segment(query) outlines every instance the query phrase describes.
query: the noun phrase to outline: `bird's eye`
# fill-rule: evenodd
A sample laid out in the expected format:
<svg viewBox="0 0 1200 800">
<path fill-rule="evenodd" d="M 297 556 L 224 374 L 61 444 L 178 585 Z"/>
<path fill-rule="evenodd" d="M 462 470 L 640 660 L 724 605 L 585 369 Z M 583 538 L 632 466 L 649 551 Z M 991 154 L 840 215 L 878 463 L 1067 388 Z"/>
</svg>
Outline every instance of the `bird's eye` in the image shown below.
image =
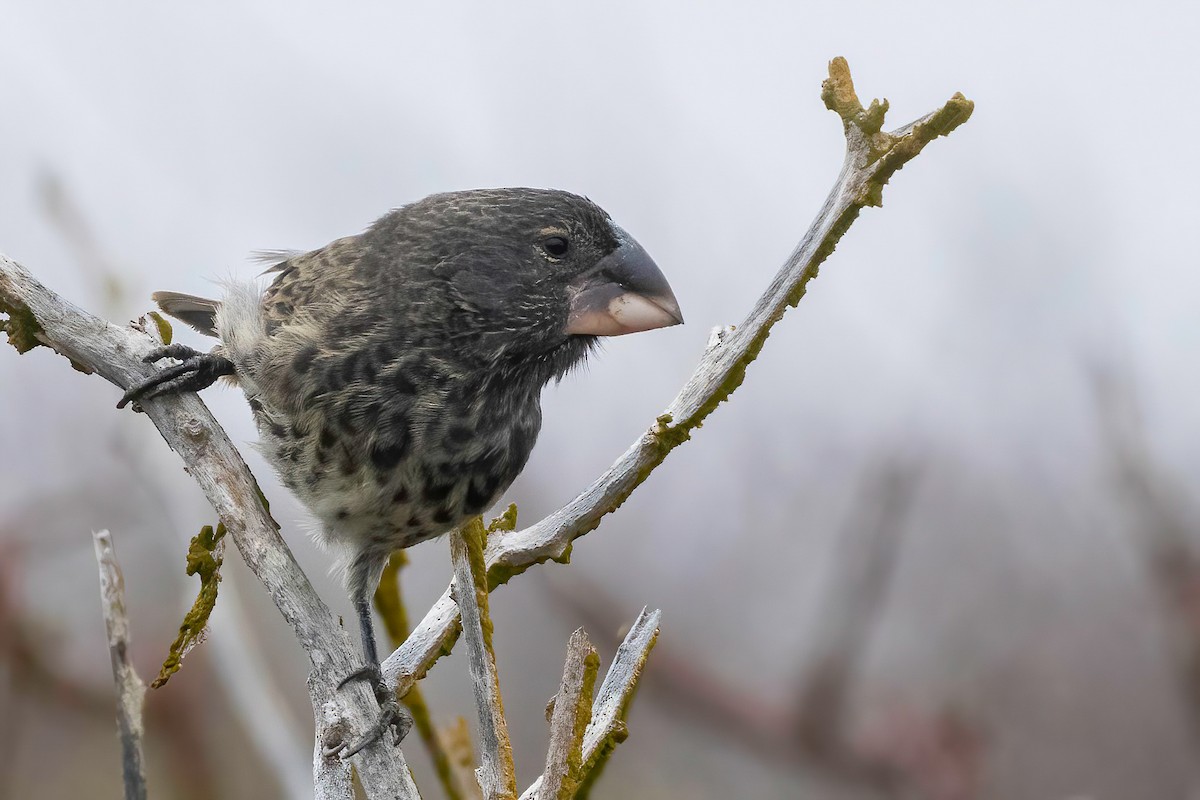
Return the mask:
<svg viewBox="0 0 1200 800">
<path fill-rule="evenodd" d="M 569 242 L 565 237 L 559 236 L 550 236 L 542 241 L 542 247 L 549 256 L 556 258 L 560 258 L 566 255 L 570 248 Z"/>
</svg>

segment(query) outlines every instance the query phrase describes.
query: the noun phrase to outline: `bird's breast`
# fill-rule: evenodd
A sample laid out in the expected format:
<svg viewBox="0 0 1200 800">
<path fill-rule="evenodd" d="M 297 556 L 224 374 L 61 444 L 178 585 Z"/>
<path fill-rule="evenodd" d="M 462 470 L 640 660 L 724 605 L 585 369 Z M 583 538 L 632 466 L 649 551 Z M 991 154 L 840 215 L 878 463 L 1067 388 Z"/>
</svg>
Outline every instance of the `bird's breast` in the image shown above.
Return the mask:
<svg viewBox="0 0 1200 800">
<path fill-rule="evenodd" d="M 264 452 L 285 483 L 322 522 L 326 537 L 360 547 L 399 549 L 439 535 L 491 507 L 525 467 L 540 428 L 541 415 L 536 396 L 529 403 L 484 403 L 470 393 L 449 391 L 443 387 L 435 392 L 354 392 L 286 414 L 259 401 L 253 404 Z"/>
</svg>

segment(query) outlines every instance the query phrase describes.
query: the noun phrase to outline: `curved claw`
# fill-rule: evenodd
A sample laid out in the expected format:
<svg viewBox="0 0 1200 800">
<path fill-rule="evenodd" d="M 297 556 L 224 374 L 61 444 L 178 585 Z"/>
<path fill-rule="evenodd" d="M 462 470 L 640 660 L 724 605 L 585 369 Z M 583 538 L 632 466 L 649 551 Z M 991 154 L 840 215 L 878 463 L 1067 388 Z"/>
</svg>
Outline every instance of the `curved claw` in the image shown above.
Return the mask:
<svg viewBox="0 0 1200 800">
<path fill-rule="evenodd" d="M 122 408 L 130 402 L 149 398 L 166 393 L 184 391 L 199 391 L 209 386 L 222 376 L 235 374 L 235 368 L 233 362 L 222 356 L 211 354 L 204 354 L 184 345 L 174 344 L 152 350 L 142 360 L 149 363 L 168 358 L 183 359 L 182 363 L 162 370 L 129 388 L 117 404 L 117 408 Z"/>
<path fill-rule="evenodd" d="M 337 687 L 339 690 L 343 688 L 349 683 L 356 680 L 366 680 L 370 682 L 378 700 L 383 703 L 385 698 L 380 698 L 380 686 L 386 691 L 386 684 L 384 683 L 380 667 L 373 664 L 368 664 L 350 673 L 338 683 Z"/>
<path fill-rule="evenodd" d="M 410 713 L 399 705 L 392 690 L 385 683 L 378 665 L 367 664 L 346 676 L 338 685 L 339 690 L 351 681 L 363 679 L 369 680 L 381 710 L 380 716 L 374 725 L 352 744 L 342 742 L 335 746 L 322 748 L 323 754 L 327 757 L 338 755 L 343 759 L 348 759 L 392 731 L 393 746 L 398 746 L 412 728 L 414 722 Z"/>
<path fill-rule="evenodd" d="M 344 744 L 335 750 L 343 760 L 350 758 L 377 740 L 382 738 L 391 730 L 393 738 L 392 746 L 398 746 L 409 731 L 413 724 L 413 719 L 407 711 L 401 708 L 395 700 L 389 700 L 381 705 L 381 714 L 375 725 L 370 729 L 357 741 L 351 745 Z"/>
</svg>

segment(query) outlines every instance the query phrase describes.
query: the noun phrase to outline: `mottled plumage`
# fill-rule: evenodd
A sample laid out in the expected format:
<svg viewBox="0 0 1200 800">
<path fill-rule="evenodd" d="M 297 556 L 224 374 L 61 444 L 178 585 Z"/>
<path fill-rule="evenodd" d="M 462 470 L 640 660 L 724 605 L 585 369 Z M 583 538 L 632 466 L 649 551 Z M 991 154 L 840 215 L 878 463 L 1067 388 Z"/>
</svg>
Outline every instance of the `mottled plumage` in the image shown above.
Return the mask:
<svg viewBox="0 0 1200 800">
<path fill-rule="evenodd" d="M 524 467 L 541 426 L 540 389 L 582 361 L 600 336 L 680 323 L 679 309 L 665 280 L 643 250 L 591 201 L 560 191 L 502 188 L 436 195 L 386 214 L 362 234 L 339 239 L 318 250 L 285 258 L 267 271 L 275 277 L 264 291 L 255 283 L 231 284 L 220 303 L 168 292 L 155 295 L 163 309 L 222 342 L 213 353 L 184 361 L 205 377 L 193 381 L 186 370 L 130 390 L 128 400 L 167 390 L 190 389 L 230 372 L 246 394 L 258 426 L 262 450 L 283 481 L 321 522 L 321 539 L 347 554 L 347 587 L 362 617 L 366 661 L 377 664 L 367 602 L 392 551 L 442 534 L 495 503 Z M 160 355 L 187 356 L 180 349 Z"/>
</svg>

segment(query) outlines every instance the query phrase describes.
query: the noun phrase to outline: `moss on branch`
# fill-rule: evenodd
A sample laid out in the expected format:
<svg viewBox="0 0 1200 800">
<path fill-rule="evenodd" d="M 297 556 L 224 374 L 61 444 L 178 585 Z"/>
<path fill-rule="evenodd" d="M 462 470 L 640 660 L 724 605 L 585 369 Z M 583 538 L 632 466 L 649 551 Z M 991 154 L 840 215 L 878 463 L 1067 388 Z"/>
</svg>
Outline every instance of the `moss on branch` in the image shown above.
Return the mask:
<svg viewBox="0 0 1200 800">
<path fill-rule="evenodd" d="M 220 545 L 226 533 L 224 523 L 218 523 L 215 529 L 211 526 L 204 526 L 198 535 L 191 540 L 187 558 L 186 575 L 200 575 L 201 585 L 196 599 L 180 626 L 178 635 L 173 643 L 156 679 L 151 683 L 151 688 L 159 688 L 167 683 L 172 675 L 180 669 L 182 660 L 189 650 L 202 639 L 209 619 L 216 602 L 221 577 L 219 572 L 223 561 L 223 549 Z"/>
</svg>

